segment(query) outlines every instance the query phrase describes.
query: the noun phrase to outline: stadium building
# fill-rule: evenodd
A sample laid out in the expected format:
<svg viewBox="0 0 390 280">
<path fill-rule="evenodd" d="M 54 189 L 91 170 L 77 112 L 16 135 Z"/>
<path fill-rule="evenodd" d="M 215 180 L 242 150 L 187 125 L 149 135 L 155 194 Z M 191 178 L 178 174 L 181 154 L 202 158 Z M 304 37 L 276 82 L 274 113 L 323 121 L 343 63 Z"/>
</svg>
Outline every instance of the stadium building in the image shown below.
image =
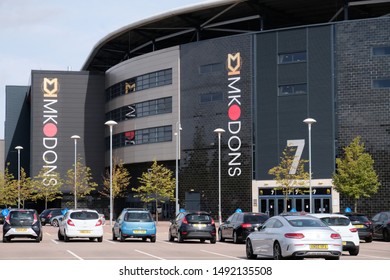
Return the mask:
<svg viewBox="0 0 390 280">
<path fill-rule="evenodd" d="M 236 209 L 265 212 L 275 215 L 283 211 L 283 195 L 268 171 L 278 164 L 286 145 L 296 145 L 301 159 L 311 159 L 313 208 L 315 212 L 337 212 L 354 204 L 333 190 L 331 177 L 335 170 L 335 159 L 356 136 L 361 136 L 367 151 L 373 156 L 381 187 L 376 195 L 359 201 L 359 210 L 370 215 L 389 208 L 390 198 L 390 1 L 314 0 L 309 1 L 255 0 L 212 1 L 175 10 L 125 26 L 101 39 L 94 47 L 80 71 L 32 71 L 30 86 L 6 86 L 5 156 L 12 172 L 16 173 L 17 160 L 14 146 L 23 146 L 21 164 L 34 177 L 43 167 L 64 174 L 73 166 L 75 151 L 92 170 L 95 181 L 102 185 L 101 178 L 109 164 L 110 132 L 105 122 L 111 119 L 119 123 L 113 127 L 113 155 L 123 160 L 132 177 L 127 197 L 115 201 L 116 214 L 124 207 L 141 206 L 140 201 L 133 197 L 131 188 L 137 186 L 139 176 L 148 170 L 154 160 L 178 173 L 179 205 L 183 208 L 211 211 L 217 218 L 220 177 L 222 217 L 226 217 Z M 288 209 L 308 211 L 310 194 L 307 188 L 289 195 Z M 87 206 L 108 211 L 108 200 L 97 192 L 83 202 Z M 175 204 L 167 202 L 160 207 L 165 219 L 175 214 Z M 62 206 L 73 199 L 70 194 L 72 186 L 63 186 L 64 199 L 55 203 Z M 317 121 L 310 128 L 302 121 L 310 117 Z M 217 128 L 222 128 L 220 146 Z M 70 137 L 74 135 L 81 136 L 76 142 Z"/>
</svg>

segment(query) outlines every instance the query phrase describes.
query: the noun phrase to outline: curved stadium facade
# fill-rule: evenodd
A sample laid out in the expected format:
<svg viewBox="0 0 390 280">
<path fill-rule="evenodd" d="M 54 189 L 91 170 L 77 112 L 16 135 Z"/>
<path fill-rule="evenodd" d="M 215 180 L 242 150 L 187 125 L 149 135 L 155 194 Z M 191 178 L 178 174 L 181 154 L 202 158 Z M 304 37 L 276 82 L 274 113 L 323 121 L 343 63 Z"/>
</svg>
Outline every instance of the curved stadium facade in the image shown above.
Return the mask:
<svg viewBox="0 0 390 280">
<path fill-rule="evenodd" d="M 76 134 L 81 137 L 77 145 L 79 155 L 91 169 L 98 184 L 109 163 L 109 132 L 104 121 L 113 120 L 118 123 L 113 130 L 113 155 L 123 160 L 132 177 L 127 196 L 115 201 L 116 214 L 123 208 L 141 205 L 130 190 L 138 184 L 137 179 L 155 160 L 175 171 L 178 159 L 179 205 L 184 208 L 211 211 L 216 218 L 218 210 L 219 160 L 217 127 L 226 130 L 221 136 L 221 194 L 222 216 L 226 217 L 235 210 L 267 212 L 274 215 L 283 211 L 283 194 L 275 189 L 276 185 L 268 170 L 278 164 L 283 150 L 287 145 L 295 145 L 302 149 L 301 157 L 308 160 L 308 126 L 302 121 L 308 117 L 316 119 L 311 131 L 312 196 L 314 212 L 336 212 L 353 205 L 353 201 L 339 195 L 332 187 L 331 177 L 335 170 L 335 159 L 356 136 L 361 136 L 368 152 L 373 156 L 381 187 L 376 195 L 359 201 L 359 210 L 370 215 L 388 208 L 390 201 L 390 116 L 389 112 L 390 102 L 390 1 L 336 1 L 227 0 L 209 2 L 176 10 L 126 26 L 110 34 L 97 43 L 80 71 L 32 71 L 31 87 L 7 87 L 6 161 L 15 167 L 15 160 L 10 153 L 11 147 L 22 145 L 30 156 L 23 159 L 31 177 L 35 175 L 44 167 L 65 174 L 73 165 L 74 142 L 70 137 Z M 309 194 L 307 188 L 289 195 L 288 209 L 309 210 Z M 96 193 L 82 203 L 107 212 L 108 201 Z M 167 202 L 162 205 L 162 218 L 173 217 L 175 206 Z M 55 202 L 62 205 L 71 200 L 71 186 L 64 186 L 64 200 Z M 25 131 L 30 131 L 29 137 L 25 138 Z M 22 119 L 31 119 L 28 125 Z"/>
</svg>

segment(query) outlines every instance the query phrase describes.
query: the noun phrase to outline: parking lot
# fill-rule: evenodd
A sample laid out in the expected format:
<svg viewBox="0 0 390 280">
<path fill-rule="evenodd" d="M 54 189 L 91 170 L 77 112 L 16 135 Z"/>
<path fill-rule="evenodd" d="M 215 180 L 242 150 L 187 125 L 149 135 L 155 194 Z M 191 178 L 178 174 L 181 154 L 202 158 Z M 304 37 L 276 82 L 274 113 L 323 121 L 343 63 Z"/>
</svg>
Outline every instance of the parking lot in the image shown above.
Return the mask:
<svg viewBox="0 0 390 280">
<path fill-rule="evenodd" d="M 41 243 L 36 243 L 32 240 L 24 239 L 15 239 L 8 243 L 0 243 L 0 259 L 3 260 L 242 260 L 246 261 L 245 248 L 245 244 L 235 244 L 232 242 L 218 242 L 212 245 L 208 242 L 202 243 L 198 241 L 185 241 L 184 243 L 168 242 L 168 232 L 169 222 L 158 222 L 157 239 L 156 243 L 147 242 L 143 242 L 139 239 L 128 239 L 124 242 L 114 241 L 112 239 L 111 228 L 108 222 L 104 227 L 104 238 L 102 243 L 92 242 L 87 239 L 75 239 L 68 242 L 59 241 L 57 235 L 58 228 L 47 225 L 43 228 L 44 235 Z M 345 251 L 341 257 L 341 260 L 390 260 L 390 242 L 385 242 L 381 240 L 376 240 L 371 243 L 365 243 L 363 240 L 360 244 L 360 252 L 358 256 L 351 256 Z M 1 229 L 0 233 L 2 237 Z"/>
</svg>

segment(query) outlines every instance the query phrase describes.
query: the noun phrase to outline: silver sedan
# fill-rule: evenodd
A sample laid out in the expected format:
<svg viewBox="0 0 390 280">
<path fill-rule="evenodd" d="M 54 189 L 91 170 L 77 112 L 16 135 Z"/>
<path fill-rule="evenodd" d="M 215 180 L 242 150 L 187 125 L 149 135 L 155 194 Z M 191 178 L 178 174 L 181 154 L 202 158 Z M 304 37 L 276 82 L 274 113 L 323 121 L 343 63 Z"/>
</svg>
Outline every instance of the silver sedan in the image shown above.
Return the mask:
<svg viewBox="0 0 390 280">
<path fill-rule="evenodd" d="M 342 241 L 340 235 L 329 227 L 318 218 L 301 215 L 290 215 L 286 214 L 272 217 L 265 222 L 257 231 L 251 233 L 246 240 L 246 254 L 248 259 L 254 259 L 258 256 L 266 258 L 280 259 L 289 258 L 301 259 L 304 258 L 321 258 L 338 260 L 342 252 Z"/>
</svg>

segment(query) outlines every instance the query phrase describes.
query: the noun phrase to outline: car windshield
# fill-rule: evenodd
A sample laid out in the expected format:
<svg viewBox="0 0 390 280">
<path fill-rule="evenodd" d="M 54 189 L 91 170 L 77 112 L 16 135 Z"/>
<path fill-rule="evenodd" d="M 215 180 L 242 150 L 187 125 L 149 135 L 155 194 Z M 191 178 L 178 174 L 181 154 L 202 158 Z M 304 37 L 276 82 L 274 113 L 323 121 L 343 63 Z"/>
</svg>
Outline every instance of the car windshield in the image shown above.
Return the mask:
<svg viewBox="0 0 390 280">
<path fill-rule="evenodd" d="M 268 218 L 267 216 L 261 215 L 245 215 L 244 218 L 244 223 L 257 224 L 261 224 L 265 222 Z"/>
<path fill-rule="evenodd" d="M 294 227 L 326 227 L 326 225 L 319 220 L 317 219 L 291 219 L 293 220 L 288 220 L 289 224 L 293 226 Z"/>
<path fill-rule="evenodd" d="M 83 211 L 79 211 L 77 212 L 73 212 L 70 214 L 70 218 L 72 219 L 81 220 L 95 220 L 99 218 L 99 215 L 95 212 Z"/>
<path fill-rule="evenodd" d="M 125 214 L 124 221 L 129 222 L 152 222 L 153 220 L 151 214 L 147 212 L 128 212 Z"/>
<path fill-rule="evenodd" d="M 325 223 L 330 226 L 348 226 L 350 224 L 350 220 L 348 218 L 340 217 L 325 217 L 320 219 Z"/>
<path fill-rule="evenodd" d="M 210 222 L 212 219 L 209 215 L 205 214 L 188 214 L 186 217 L 187 221 L 191 223 L 198 222 Z"/>
</svg>

